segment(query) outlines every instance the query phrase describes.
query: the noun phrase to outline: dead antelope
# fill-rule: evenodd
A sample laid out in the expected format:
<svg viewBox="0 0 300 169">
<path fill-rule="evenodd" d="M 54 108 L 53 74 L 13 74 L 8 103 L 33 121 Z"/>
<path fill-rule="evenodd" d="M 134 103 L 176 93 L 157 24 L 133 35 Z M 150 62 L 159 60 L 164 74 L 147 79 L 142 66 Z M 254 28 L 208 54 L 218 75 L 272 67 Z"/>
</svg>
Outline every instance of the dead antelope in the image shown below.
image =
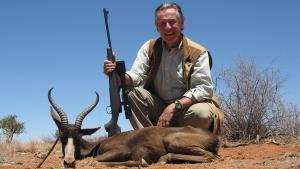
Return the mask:
<svg viewBox="0 0 300 169">
<path fill-rule="evenodd" d="M 152 163 L 183 162 L 208 162 L 219 157 L 217 155 L 220 143 L 219 138 L 211 133 L 198 128 L 188 127 L 165 128 L 157 127 L 150 127 L 138 130 L 125 132 L 105 139 L 97 142 L 88 142 L 81 137 L 84 135 L 90 135 L 97 131 L 100 128 L 85 129 L 81 129 L 81 125 L 83 120 L 97 105 L 99 98 L 98 94 L 96 93 L 97 97 L 95 103 L 93 104 L 77 116 L 75 124 L 69 124 L 67 116 L 63 110 L 55 103 L 51 96 L 51 88 L 48 93 L 48 97 L 51 105 L 50 109 L 51 115 L 59 130 L 59 135 L 62 146 L 62 150 L 64 157 L 64 167 L 75 167 L 75 161 L 90 156 L 95 157 L 97 161 L 101 162 L 107 165 L 143 166 L 147 166 Z"/>
</svg>

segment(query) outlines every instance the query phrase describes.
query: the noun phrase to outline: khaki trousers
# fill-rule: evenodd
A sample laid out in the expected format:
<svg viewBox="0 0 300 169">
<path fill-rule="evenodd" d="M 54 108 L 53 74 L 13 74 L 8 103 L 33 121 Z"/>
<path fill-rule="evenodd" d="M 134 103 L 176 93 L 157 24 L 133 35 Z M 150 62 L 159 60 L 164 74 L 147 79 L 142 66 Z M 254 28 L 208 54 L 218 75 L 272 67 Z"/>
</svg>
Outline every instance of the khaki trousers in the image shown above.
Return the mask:
<svg viewBox="0 0 300 169">
<path fill-rule="evenodd" d="M 132 115 L 129 119 L 132 126 L 135 130 L 146 127 L 152 126 L 156 126 L 159 118 L 162 112 L 167 105 L 161 99 L 144 89 L 139 87 L 136 87 L 130 91 L 128 95 L 132 110 Z M 196 103 L 184 110 L 180 112 L 176 112 L 172 119 L 170 123 L 170 127 L 178 127 L 185 126 L 189 125 L 197 128 L 201 128 L 206 129 L 212 131 L 213 126 L 213 122 L 216 116 L 217 109 L 213 103 L 209 102 L 202 102 L 200 103 Z"/>
</svg>

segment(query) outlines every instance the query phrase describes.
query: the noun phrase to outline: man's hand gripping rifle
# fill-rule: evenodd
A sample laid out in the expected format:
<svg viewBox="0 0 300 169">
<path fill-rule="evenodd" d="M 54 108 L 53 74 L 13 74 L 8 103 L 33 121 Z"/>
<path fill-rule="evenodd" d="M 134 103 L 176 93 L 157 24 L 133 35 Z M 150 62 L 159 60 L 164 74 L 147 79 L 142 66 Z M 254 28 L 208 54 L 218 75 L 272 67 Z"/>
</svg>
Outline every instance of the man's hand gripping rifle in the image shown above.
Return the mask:
<svg viewBox="0 0 300 169">
<path fill-rule="evenodd" d="M 104 125 L 105 129 L 108 133 L 108 137 L 121 133 L 121 129 L 118 125 L 118 119 L 119 115 L 122 111 L 122 106 L 123 104 L 126 119 L 128 119 L 131 115 L 131 110 L 130 105 L 128 99 L 126 83 L 125 78 L 125 72 L 126 70 L 124 61 L 117 61 L 116 64 L 116 68 L 109 76 L 109 84 L 110 102 L 111 112 L 112 116 L 110 121 Z M 108 46 L 107 51 L 107 59 L 113 62 L 115 62 L 115 57 L 113 53 L 108 25 L 108 14 L 109 12 L 104 8 L 103 10 L 107 35 L 109 48 Z M 122 101 L 121 103 L 120 94 L 120 87 L 122 90 Z M 118 78 L 119 77 L 121 82 L 121 86 L 119 86 L 117 77 Z"/>
</svg>

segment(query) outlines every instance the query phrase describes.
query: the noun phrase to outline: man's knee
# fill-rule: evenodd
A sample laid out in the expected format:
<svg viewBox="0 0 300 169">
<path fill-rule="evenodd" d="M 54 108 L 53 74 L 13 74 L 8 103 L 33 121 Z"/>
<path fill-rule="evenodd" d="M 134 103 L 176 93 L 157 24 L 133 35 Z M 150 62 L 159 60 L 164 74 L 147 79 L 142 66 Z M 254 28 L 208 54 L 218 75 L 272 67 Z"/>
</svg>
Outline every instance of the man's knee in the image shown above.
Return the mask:
<svg viewBox="0 0 300 169">
<path fill-rule="evenodd" d="M 137 93 L 138 93 L 137 89 L 135 88 L 134 88 L 130 90 L 129 89 L 128 96 L 129 101 L 135 100 L 138 95 Z"/>
<path fill-rule="evenodd" d="M 188 125 L 199 128 L 208 129 L 209 129 L 212 124 L 213 120 L 213 116 L 214 114 L 212 109 L 210 103 L 196 103 L 189 108 L 184 115 L 184 125 Z"/>
<path fill-rule="evenodd" d="M 187 110 L 187 114 L 193 114 L 195 118 L 204 119 L 210 118 L 212 115 L 212 109 L 210 105 L 209 104 L 211 103 L 202 102 L 204 103 L 198 103 L 194 104 L 188 108 L 190 109 Z"/>
<path fill-rule="evenodd" d="M 136 87 L 134 88 L 128 92 L 128 96 L 129 102 L 133 103 L 134 102 L 146 102 L 147 99 L 147 95 L 149 95 L 149 92 L 146 90 L 142 88 Z"/>
</svg>

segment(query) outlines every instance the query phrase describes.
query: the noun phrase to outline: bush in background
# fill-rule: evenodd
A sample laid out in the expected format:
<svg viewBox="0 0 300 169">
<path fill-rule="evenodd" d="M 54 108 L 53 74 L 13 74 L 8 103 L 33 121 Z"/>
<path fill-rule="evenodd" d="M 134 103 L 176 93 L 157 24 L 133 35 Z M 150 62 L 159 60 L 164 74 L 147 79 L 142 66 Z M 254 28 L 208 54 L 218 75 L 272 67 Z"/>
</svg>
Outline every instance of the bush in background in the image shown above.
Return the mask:
<svg viewBox="0 0 300 169">
<path fill-rule="evenodd" d="M 261 138 L 266 138 L 273 137 L 277 135 L 290 135 L 295 136 L 300 134 L 299 128 L 300 124 L 299 118 L 300 110 L 296 105 L 285 102 L 280 94 L 280 90 L 282 89 L 284 81 L 279 71 L 272 68 L 267 68 L 262 71 L 258 71 L 255 62 L 252 60 L 247 60 L 243 57 L 239 57 L 234 68 L 225 68 L 219 72 L 215 82 L 221 102 L 221 106 L 224 111 L 225 118 L 224 123 L 223 134 L 226 139 L 234 141 L 239 140 L 255 140 L 258 136 Z"/>
</svg>

